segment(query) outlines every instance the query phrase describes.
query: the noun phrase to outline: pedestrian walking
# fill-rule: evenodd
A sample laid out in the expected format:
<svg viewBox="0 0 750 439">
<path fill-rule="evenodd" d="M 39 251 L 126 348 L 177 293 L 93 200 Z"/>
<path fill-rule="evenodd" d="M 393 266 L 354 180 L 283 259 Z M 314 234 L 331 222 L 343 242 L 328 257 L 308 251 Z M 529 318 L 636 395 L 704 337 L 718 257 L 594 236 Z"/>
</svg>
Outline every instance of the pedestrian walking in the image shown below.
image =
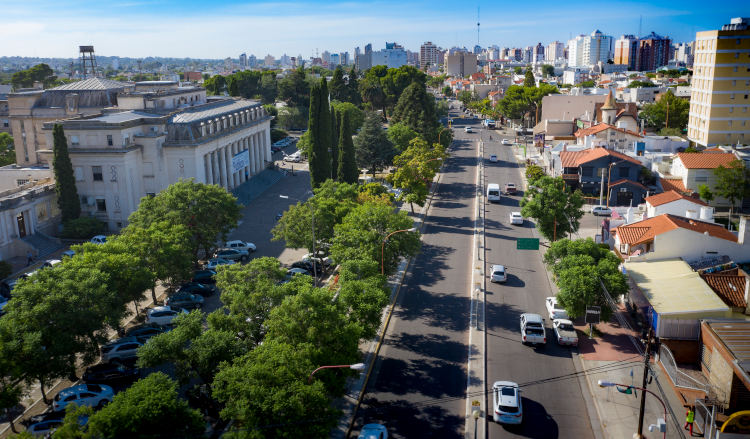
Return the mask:
<svg viewBox="0 0 750 439">
<path fill-rule="evenodd" d="M 691 406 L 687 406 L 686 419 L 685 426 L 684 424 L 684 429 L 687 430 L 689 429 L 690 435 L 693 436 L 693 426 L 695 414 L 693 409 Z"/>
<path fill-rule="evenodd" d="M 30 251 L 28 251 L 27 256 L 27 266 L 29 266 L 32 264 L 34 257 L 33 253 Z"/>
</svg>

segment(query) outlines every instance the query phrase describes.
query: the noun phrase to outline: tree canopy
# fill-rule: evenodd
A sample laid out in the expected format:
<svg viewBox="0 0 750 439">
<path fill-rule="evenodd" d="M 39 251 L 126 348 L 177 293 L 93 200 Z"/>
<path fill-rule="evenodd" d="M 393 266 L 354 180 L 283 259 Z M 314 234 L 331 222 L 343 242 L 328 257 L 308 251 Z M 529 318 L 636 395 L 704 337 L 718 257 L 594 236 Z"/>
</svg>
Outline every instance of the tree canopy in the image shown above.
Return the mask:
<svg viewBox="0 0 750 439">
<path fill-rule="evenodd" d="M 61 218 L 63 223 L 76 219 L 80 216 L 81 210 L 72 164 L 69 157 L 67 141 L 61 124 L 55 124 L 53 130 L 53 137 L 54 141 L 53 150 L 53 170 L 55 177 L 55 183 L 58 205 L 61 211 Z"/>
<path fill-rule="evenodd" d="M 35 82 L 41 82 L 46 89 L 56 83 L 57 79 L 49 65 L 42 63 L 25 70 L 14 72 L 11 78 L 11 83 L 14 89 L 25 88 L 29 88 L 33 86 Z"/>
<path fill-rule="evenodd" d="M 673 94 L 671 90 L 667 90 L 660 100 L 651 104 L 646 104 L 640 114 L 640 117 L 645 120 L 648 125 L 657 129 L 668 128 L 676 128 L 680 130 L 686 129 L 689 116 L 689 110 L 690 106 L 689 101 L 678 98 Z"/>
<path fill-rule="evenodd" d="M 317 84 L 310 90 L 310 115 L 308 123 L 309 163 L 309 168 L 312 188 L 317 187 L 331 177 L 331 163 L 329 151 L 333 141 L 333 136 L 328 91 L 325 78 L 322 78 L 319 84 Z"/>
<path fill-rule="evenodd" d="M 437 139 L 436 131 L 438 124 L 433 96 L 428 94 L 424 84 L 419 82 L 414 82 L 403 91 L 393 112 L 392 116 L 391 123 L 401 123 L 407 126 L 416 132 L 430 144 L 434 143 Z"/>
<path fill-rule="evenodd" d="M 354 139 L 354 143 L 357 165 L 361 168 L 366 168 L 374 172 L 390 165 L 395 154 L 395 151 L 382 126 L 381 118 L 375 112 L 370 112 L 366 114 L 364 123 L 359 133 Z"/>
<path fill-rule="evenodd" d="M 568 191 L 562 178 L 555 178 L 547 176 L 541 176 L 536 182 L 537 190 L 529 190 L 521 201 L 521 212 L 524 217 L 534 218 L 537 222 L 537 227 L 543 236 L 551 241 L 565 237 L 577 231 L 580 225 L 579 220 L 583 215 L 582 206 L 584 201 L 582 194 L 578 190 L 572 193 Z"/>
</svg>

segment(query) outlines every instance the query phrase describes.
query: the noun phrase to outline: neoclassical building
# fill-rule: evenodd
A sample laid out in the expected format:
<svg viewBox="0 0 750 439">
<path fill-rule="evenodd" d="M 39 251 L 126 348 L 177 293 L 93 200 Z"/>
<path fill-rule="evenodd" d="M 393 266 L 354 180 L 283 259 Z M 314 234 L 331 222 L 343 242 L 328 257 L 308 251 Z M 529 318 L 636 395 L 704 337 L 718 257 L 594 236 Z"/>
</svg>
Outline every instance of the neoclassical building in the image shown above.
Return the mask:
<svg viewBox="0 0 750 439">
<path fill-rule="evenodd" d="M 46 145 L 53 145 L 53 128 L 55 123 L 62 124 L 67 140 L 83 214 L 94 216 L 107 223 L 110 231 L 117 231 L 126 225 L 128 217 L 137 207 L 142 196 L 154 195 L 180 179 L 194 179 L 198 182 L 219 185 L 230 190 L 262 171 L 271 160 L 270 117 L 258 101 L 206 97 L 205 89 L 197 87 L 179 87 L 176 83 L 156 81 L 136 84 L 135 90 L 118 93 L 118 107 L 106 109 L 97 114 L 44 123 Z M 41 162 L 52 163 L 51 148 L 39 152 Z"/>
</svg>

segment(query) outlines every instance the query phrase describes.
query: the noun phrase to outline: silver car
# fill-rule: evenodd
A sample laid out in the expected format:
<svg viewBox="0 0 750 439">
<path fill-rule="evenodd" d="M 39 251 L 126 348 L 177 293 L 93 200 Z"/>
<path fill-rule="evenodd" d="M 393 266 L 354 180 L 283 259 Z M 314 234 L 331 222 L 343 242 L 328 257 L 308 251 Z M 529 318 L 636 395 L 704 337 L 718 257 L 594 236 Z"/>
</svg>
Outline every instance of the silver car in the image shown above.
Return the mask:
<svg viewBox="0 0 750 439">
<path fill-rule="evenodd" d="M 505 268 L 503 265 L 493 265 L 491 269 L 491 273 L 490 280 L 492 282 L 496 282 L 503 283 L 507 281 L 507 276 Z"/>
</svg>

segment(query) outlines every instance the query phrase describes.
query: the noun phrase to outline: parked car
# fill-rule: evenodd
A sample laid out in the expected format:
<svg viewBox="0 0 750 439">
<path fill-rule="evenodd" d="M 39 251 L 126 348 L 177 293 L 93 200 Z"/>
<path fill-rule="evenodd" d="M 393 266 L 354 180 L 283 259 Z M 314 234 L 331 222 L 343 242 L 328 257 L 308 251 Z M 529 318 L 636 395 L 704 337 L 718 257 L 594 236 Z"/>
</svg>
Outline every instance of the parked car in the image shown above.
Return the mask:
<svg viewBox="0 0 750 439">
<path fill-rule="evenodd" d="M 123 360 L 137 357 L 136 350 L 144 344 L 132 335 L 128 337 L 125 337 L 109 342 L 101 347 L 101 359 L 103 363 L 110 362 L 117 359 L 121 359 Z"/>
<path fill-rule="evenodd" d="M 491 268 L 491 272 L 490 281 L 493 282 L 502 282 L 502 283 L 506 282 L 507 278 L 505 267 L 502 265 L 493 265 Z"/>
<path fill-rule="evenodd" d="M 596 205 L 591 208 L 591 213 L 595 216 L 608 216 L 612 214 L 612 211 L 609 207 L 601 205 Z"/>
<path fill-rule="evenodd" d="M 43 413 L 32 416 L 25 420 L 21 420 L 21 424 L 28 425 L 45 421 L 60 420 L 64 419 L 65 415 L 64 411 L 48 411 Z"/>
<path fill-rule="evenodd" d="M 285 278 L 290 279 L 295 275 L 299 274 L 300 275 L 312 276 L 311 272 L 305 269 L 301 268 L 292 268 L 287 271 Z"/>
<path fill-rule="evenodd" d="M 256 245 L 252 243 L 239 240 L 233 240 L 225 243 L 225 248 L 240 250 L 244 250 L 251 253 L 256 251 Z"/>
<path fill-rule="evenodd" d="M 125 337 L 134 337 L 140 342 L 145 344 L 147 340 L 155 336 L 168 331 L 169 330 L 164 327 L 152 324 L 141 324 L 128 329 L 125 333 Z"/>
<path fill-rule="evenodd" d="M 92 237 L 90 241 L 91 242 L 95 244 L 102 244 L 106 243 L 107 238 L 103 235 L 97 235 L 93 237 Z"/>
<path fill-rule="evenodd" d="M 283 161 L 297 163 L 301 161 L 301 156 L 298 152 L 290 155 L 285 155 L 283 159 Z"/>
<path fill-rule="evenodd" d="M 110 386 L 98 384 L 80 384 L 61 390 L 54 399 L 53 404 L 53 410 L 58 411 L 64 410 L 68 404 L 73 403 L 80 406 L 83 405 L 100 408 L 111 401 L 114 395 L 113 389 Z"/>
<path fill-rule="evenodd" d="M 205 268 L 211 270 L 215 270 L 218 266 L 225 265 L 230 265 L 234 264 L 234 261 L 232 261 L 220 258 L 212 258 L 210 259 L 209 259 L 205 266 Z"/>
<path fill-rule="evenodd" d="M 525 313 L 520 316 L 521 339 L 523 344 L 546 344 L 546 334 L 544 325 L 544 321 L 540 315 L 531 313 Z"/>
<path fill-rule="evenodd" d="M 513 183 L 509 182 L 505 184 L 504 191 L 505 194 L 515 194 L 517 191 L 516 185 Z"/>
<path fill-rule="evenodd" d="M 358 439 L 388 439 L 388 433 L 386 428 L 383 424 L 372 423 L 370 424 L 365 424 L 362 428 L 358 437 Z"/>
<path fill-rule="evenodd" d="M 489 161 L 492 163 L 494 163 L 498 162 L 498 159 L 496 154 L 491 154 L 489 157 Z"/>
<path fill-rule="evenodd" d="M 509 139 L 504 139 L 501 141 L 502 145 L 511 145 L 511 143 Z"/>
<path fill-rule="evenodd" d="M 464 128 L 465 133 L 473 133 L 472 127 L 468 126 Z"/>
<path fill-rule="evenodd" d="M 61 257 L 64 256 L 72 258 L 74 255 L 75 257 L 75 251 L 71 250 L 67 250 L 63 252 L 62 251 Z"/>
<path fill-rule="evenodd" d="M 558 319 L 569 319 L 566 311 L 558 305 L 556 297 L 547 297 L 545 300 L 545 305 L 548 312 L 549 317 L 551 320 Z"/>
<path fill-rule="evenodd" d="M 187 311 L 181 308 L 166 306 L 158 306 L 147 311 L 146 323 L 150 323 L 164 326 L 172 324 L 175 317 L 181 313 L 187 313 Z"/>
<path fill-rule="evenodd" d="M 134 381 L 140 377 L 140 370 L 134 366 L 121 362 L 111 362 L 109 363 L 101 363 L 87 368 L 83 375 L 82 380 L 87 383 L 112 384 L 121 384 Z"/>
<path fill-rule="evenodd" d="M 313 261 L 306 261 L 302 260 L 296 262 L 291 265 L 292 268 L 301 268 L 306 270 L 311 273 L 315 273 L 317 275 L 323 274 L 325 267 L 317 263 L 313 264 Z"/>
<path fill-rule="evenodd" d="M 209 285 L 215 285 L 216 282 L 214 277 L 216 273 L 216 270 L 207 269 L 202 270 L 196 270 L 193 275 L 192 282 Z"/>
<path fill-rule="evenodd" d="M 510 224 L 515 225 L 521 225 L 524 223 L 524 219 L 520 212 L 511 212 L 509 218 Z"/>
<path fill-rule="evenodd" d="M 509 424 L 521 424 L 523 420 L 522 400 L 519 387 L 517 383 L 509 381 L 496 381 L 493 385 L 493 420 L 498 423 Z"/>
<path fill-rule="evenodd" d="M 556 337 L 558 344 L 562 345 L 571 346 L 577 346 L 578 342 L 577 334 L 572 322 L 566 319 L 555 319 L 553 322 L 553 327 Z"/>
<path fill-rule="evenodd" d="M 0 282 L 0 296 L 1 296 L 9 300 L 11 298 L 13 289 L 15 288 L 18 279 L 10 279 L 5 281 Z"/>
<path fill-rule="evenodd" d="M 25 432 L 35 437 L 51 437 L 51 434 L 64 423 L 64 418 L 54 419 L 46 420 L 30 424 L 26 429 Z"/>
<path fill-rule="evenodd" d="M 249 258 L 249 254 L 247 250 L 233 249 L 219 249 L 214 255 L 215 258 L 228 260 L 231 261 L 244 261 Z"/>
<path fill-rule="evenodd" d="M 327 268 L 335 265 L 334 261 L 329 257 L 322 257 L 323 253 L 318 252 L 319 257 L 314 258 L 312 253 L 305 254 L 301 260 L 304 261 L 312 261 L 314 260 L 316 264 L 322 264 L 323 267 Z"/>
<path fill-rule="evenodd" d="M 49 268 L 53 267 L 58 264 L 62 262 L 61 260 L 57 259 L 48 259 L 42 264 L 42 268 Z"/>
<path fill-rule="evenodd" d="M 186 292 L 192 294 L 197 294 L 203 297 L 207 297 L 212 295 L 215 293 L 215 289 L 212 285 L 203 283 L 195 282 L 188 282 L 182 285 L 181 285 L 177 292 L 178 293 Z"/>
<path fill-rule="evenodd" d="M 177 307 L 185 309 L 196 309 L 202 307 L 204 302 L 204 298 L 199 295 L 186 292 L 179 292 L 169 296 L 166 301 L 166 304 L 170 306 Z"/>
</svg>

